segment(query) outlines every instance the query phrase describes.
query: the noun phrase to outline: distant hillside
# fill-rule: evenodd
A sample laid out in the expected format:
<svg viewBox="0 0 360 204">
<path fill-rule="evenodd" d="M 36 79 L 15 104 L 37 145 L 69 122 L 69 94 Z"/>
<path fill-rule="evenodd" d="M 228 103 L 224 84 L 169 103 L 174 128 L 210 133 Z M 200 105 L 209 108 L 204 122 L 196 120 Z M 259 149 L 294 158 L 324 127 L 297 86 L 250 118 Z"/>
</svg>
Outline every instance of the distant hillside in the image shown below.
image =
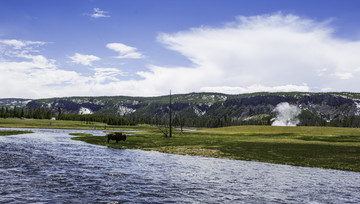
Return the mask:
<svg viewBox="0 0 360 204">
<path fill-rule="evenodd" d="M 327 122 L 335 121 L 339 121 L 360 115 L 360 94 L 343 92 L 339 93 L 309 93 L 291 92 L 269 93 L 263 92 L 261 93 L 232 95 L 216 93 L 198 93 L 180 94 L 172 96 L 174 117 L 180 118 L 187 121 L 187 125 L 200 125 L 211 126 L 204 123 L 221 123 L 221 125 L 258 124 L 271 124 L 276 115 L 274 108 L 283 101 L 301 108 L 300 120 L 300 125 L 321 125 Z M 167 119 L 169 112 L 169 96 L 149 97 L 140 97 L 115 96 L 111 97 L 72 97 L 54 98 L 33 100 L 23 99 L 0 99 L 0 106 L 24 108 L 32 106 L 35 109 L 39 107 L 50 108 L 56 113 L 60 107 L 64 113 L 75 114 L 99 114 L 128 117 L 153 123 Z"/>
</svg>

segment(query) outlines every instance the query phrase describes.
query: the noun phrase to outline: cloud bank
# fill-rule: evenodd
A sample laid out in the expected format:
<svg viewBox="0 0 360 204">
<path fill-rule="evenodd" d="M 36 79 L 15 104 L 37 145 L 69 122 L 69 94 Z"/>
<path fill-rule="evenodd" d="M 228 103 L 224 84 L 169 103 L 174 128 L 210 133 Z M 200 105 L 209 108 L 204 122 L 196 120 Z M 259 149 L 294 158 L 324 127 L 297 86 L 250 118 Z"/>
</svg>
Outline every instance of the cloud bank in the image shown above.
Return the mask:
<svg viewBox="0 0 360 204">
<path fill-rule="evenodd" d="M 174 33 L 160 33 L 157 39 L 159 43 L 163 44 L 166 48 L 181 54 L 191 61 L 192 66 L 184 67 L 168 67 L 151 64 L 146 66 L 144 70 L 129 74 L 139 76 L 135 79 L 128 79 L 123 77 L 127 74 L 115 67 L 97 68 L 91 68 L 93 76 L 84 76 L 75 70 L 70 71 L 58 66 L 56 61 L 40 54 L 37 48 L 46 45 L 46 42 L 11 40 L 0 40 L 0 86 L 9 88 L 2 88 L 0 92 L 2 97 L 32 97 L 30 98 L 81 95 L 118 95 L 149 96 L 167 94 L 170 88 L 176 93 L 204 91 L 211 91 L 235 94 L 248 92 L 269 91 L 360 91 L 356 85 L 360 78 L 360 41 L 354 41 L 338 38 L 335 34 L 330 22 L 319 22 L 293 15 L 276 14 L 244 17 L 237 17 L 236 21 L 228 23 L 220 27 L 208 27 L 204 26 Z M 145 56 L 135 48 L 121 43 L 110 43 L 105 46 L 119 54 L 115 57 L 120 61 L 126 59 L 141 59 Z M 96 60 L 99 65 L 104 60 L 92 55 L 85 55 L 73 56 L 73 62 L 89 66 Z"/>
<path fill-rule="evenodd" d="M 353 85 L 359 77 L 360 58 L 355 57 L 360 54 L 360 43 L 337 38 L 333 35 L 333 31 L 328 22 L 317 22 L 292 15 L 284 15 L 280 14 L 245 17 L 238 17 L 236 22 L 231 23 L 221 28 L 203 27 L 180 32 L 173 34 L 161 34 L 158 39 L 170 49 L 180 53 L 192 61 L 195 66 L 188 70 L 189 75 L 199 74 L 198 79 L 208 78 L 207 82 L 197 89 L 207 91 L 212 90 L 222 92 L 238 93 L 258 91 L 309 91 L 336 90 L 355 90 Z"/>
</svg>

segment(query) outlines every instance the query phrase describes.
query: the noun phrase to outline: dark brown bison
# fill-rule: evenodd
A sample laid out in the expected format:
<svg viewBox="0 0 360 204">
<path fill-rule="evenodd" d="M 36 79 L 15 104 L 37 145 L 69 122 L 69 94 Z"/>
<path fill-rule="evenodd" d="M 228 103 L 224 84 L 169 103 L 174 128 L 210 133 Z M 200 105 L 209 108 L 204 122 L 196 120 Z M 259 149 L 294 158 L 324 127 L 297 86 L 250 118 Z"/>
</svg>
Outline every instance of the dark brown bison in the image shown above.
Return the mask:
<svg viewBox="0 0 360 204">
<path fill-rule="evenodd" d="M 109 133 L 105 136 L 107 136 L 107 140 L 109 144 L 110 140 L 116 140 L 116 143 L 118 143 L 118 141 L 125 141 L 127 137 L 126 135 L 120 132 L 113 132 Z"/>
</svg>

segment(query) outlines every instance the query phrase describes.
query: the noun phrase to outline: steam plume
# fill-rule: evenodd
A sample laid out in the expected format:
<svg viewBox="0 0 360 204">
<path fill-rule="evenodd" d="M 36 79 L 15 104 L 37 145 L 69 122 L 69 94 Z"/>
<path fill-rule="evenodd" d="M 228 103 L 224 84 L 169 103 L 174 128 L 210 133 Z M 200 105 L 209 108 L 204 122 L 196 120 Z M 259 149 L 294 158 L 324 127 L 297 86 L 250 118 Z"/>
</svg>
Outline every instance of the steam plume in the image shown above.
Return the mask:
<svg viewBox="0 0 360 204">
<path fill-rule="evenodd" d="M 274 111 L 277 112 L 277 116 L 276 120 L 272 123 L 272 126 L 296 126 L 299 122 L 299 121 L 296 117 L 300 114 L 301 110 L 301 109 L 294 105 L 290 105 L 290 104 L 286 102 L 281 102 L 283 103 L 279 103 L 275 108 Z"/>
</svg>

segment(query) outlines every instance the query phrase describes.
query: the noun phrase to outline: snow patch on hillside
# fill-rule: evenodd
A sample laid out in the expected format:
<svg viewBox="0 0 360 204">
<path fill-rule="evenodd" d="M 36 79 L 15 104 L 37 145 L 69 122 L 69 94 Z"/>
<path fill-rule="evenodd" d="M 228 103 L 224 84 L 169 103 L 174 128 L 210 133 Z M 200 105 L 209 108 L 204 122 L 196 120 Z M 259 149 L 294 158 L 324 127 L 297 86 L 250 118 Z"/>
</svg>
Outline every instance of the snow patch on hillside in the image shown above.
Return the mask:
<svg viewBox="0 0 360 204">
<path fill-rule="evenodd" d="M 360 100 L 354 100 L 355 105 L 356 103 L 357 111 L 356 110 L 355 115 L 359 116 L 360 114 Z"/>
<path fill-rule="evenodd" d="M 135 109 L 129 108 L 125 106 L 119 106 L 118 111 L 117 109 L 117 113 L 121 116 L 124 116 L 128 114 L 130 114 L 136 111 Z"/>
<path fill-rule="evenodd" d="M 208 106 L 209 107 L 210 107 L 217 102 L 223 102 L 227 100 L 227 97 L 226 96 L 210 95 L 203 95 L 201 99 L 205 101 L 205 103 L 204 104 Z"/>
<path fill-rule="evenodd" d="M 194 112 L 197 116 L 201 117 L 199 116 L 202 116 L 206 114 L 206 110 L 203 111 L 196 107 L 193 107 Z"/>
<path fill-rule="evenodd" d="M 93 114 L 93 111 L 91 109 L 83 107 L 82 107 L 79 109 L 79 113 L 77 114 L 82 115 L 89 114 Z"/>
<path fill-rule="evenodd" d="M 103 101 L 94 99 L 93 102 L 93 104 L 98 105 L 104 106 L 105 104 Z"/>
<path fill-rule="evenodd" d="M 25 101 L 21 102 L 25 105 L 32 101 L 33 100 L 27 100 Z"/>
<path fill-rule="evenodd" d="M 73 102 L 79 104 L 83 103 L 88 102 L 88 99 L 87 101 L 85 97 L 84 99 L 74 99 L 68 100 Z"/>
</svg>

